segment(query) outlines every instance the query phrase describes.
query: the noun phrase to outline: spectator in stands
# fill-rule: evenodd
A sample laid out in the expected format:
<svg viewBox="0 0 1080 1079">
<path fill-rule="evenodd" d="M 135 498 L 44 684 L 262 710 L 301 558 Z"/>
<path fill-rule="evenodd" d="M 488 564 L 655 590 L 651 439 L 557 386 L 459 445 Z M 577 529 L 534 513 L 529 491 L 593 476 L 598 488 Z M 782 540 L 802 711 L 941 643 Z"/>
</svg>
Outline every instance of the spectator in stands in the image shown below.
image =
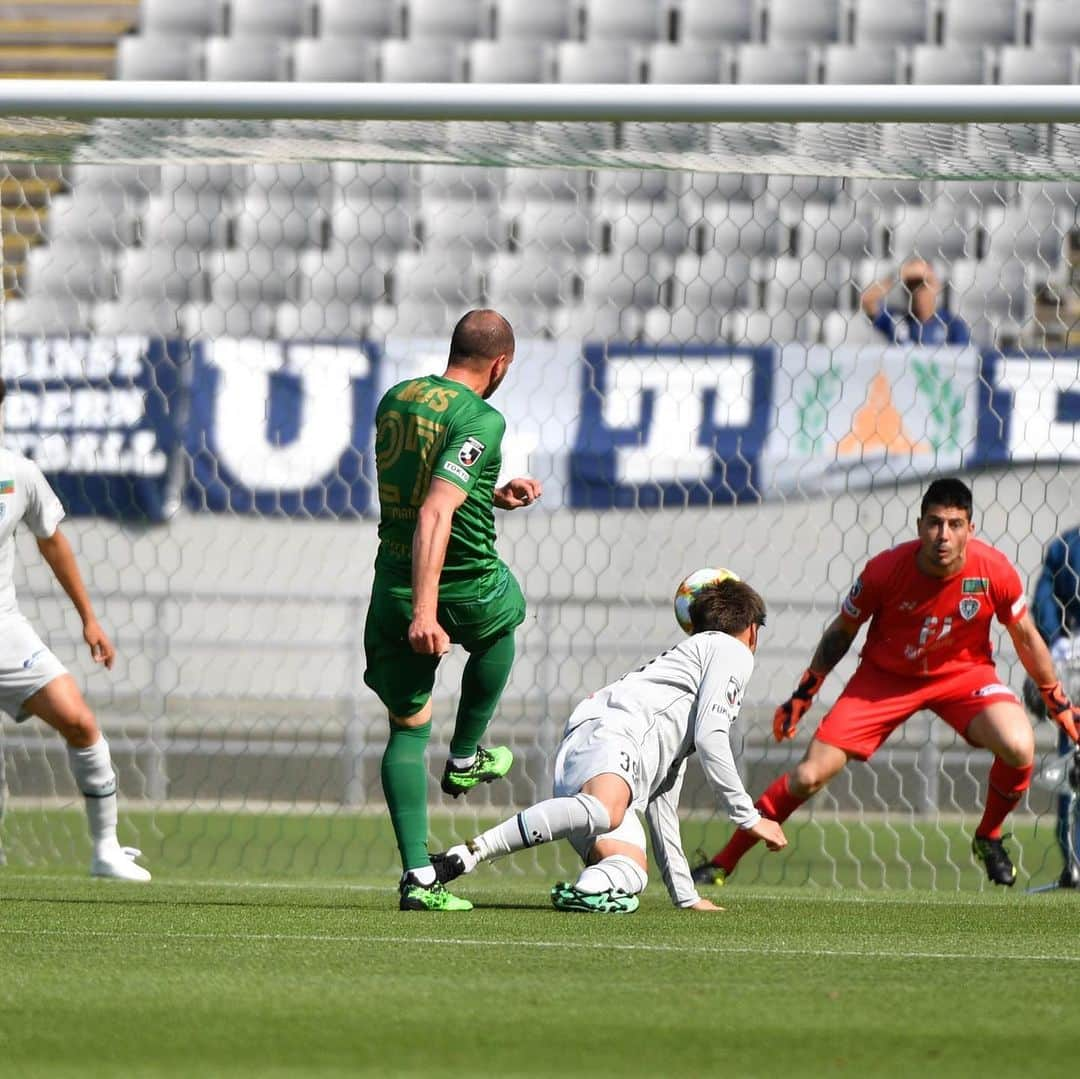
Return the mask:
<svg viewBox="0 0 1080 1079">
<path fill-rule="evenodd" d="M 901 267 L 899 276 L 907 301 L 902 309 L 889 309 L 884 302 L 896 282 L 892 277 L 876 281 L 866 288 L 861 297 L 862 308 L 877 330 L 893 344 L 950 345 L 966 345 L 970 343 L 970 329 L 960 317 L 939 308 L 940 282 L 931 265 L 921 258 L 910 258 Z"/>
</svg>

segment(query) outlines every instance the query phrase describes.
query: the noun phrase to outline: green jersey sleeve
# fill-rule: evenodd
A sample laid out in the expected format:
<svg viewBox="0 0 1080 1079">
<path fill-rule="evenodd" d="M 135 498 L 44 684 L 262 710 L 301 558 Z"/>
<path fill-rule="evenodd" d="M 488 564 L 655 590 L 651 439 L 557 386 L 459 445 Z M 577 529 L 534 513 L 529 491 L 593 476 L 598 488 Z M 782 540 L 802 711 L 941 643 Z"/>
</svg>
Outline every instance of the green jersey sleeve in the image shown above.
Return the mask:
<svg viewBox="0 0 1080 1079">
<path fill-rule="evenodd" d="M 505 420 L 495 409 L 486 408 L 461 418 L 451 426 L 431 474 L 433 478 L 438 478 L 451 483 L 470 494 L 483 476 L 488 482 L 492 481 L 492 465 L 496 472 L 501 458 L 501 443 L 505 428 Z"/>
</svg>

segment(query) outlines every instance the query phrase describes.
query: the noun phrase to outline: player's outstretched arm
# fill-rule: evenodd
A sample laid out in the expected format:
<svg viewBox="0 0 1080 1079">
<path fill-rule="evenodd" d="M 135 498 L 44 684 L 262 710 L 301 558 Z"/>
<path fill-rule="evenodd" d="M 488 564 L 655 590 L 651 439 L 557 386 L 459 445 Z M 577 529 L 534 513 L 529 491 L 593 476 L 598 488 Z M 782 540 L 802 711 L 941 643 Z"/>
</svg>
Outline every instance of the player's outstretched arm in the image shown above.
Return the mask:
<svg viewBox="0 0 1080 1079">
<path fill-rule="evenodd" d="M 799 685 L 789 699 L 779 706 L 774 714 L 773 729 L 774 737 L 778 742 L 794 737 L 799 723 L 810 708 L 827 675 L 848 651 L 858 631 L 858 625 L 840 613 L 826 628 L 816 648 L 809 666 L 800 679 Z"/>
<path fill-rule="evenodd" d="M 1057 673 L 1049 650 L 1029 613 L 1025 613 L 1018 621 L 1006 627 L 1012 639 L 1021 663 L 1038 689 L 1046 708 L 1046 713 L 1069 737 L 1074 743 L 1080 743 L 1080 711 L 1073 704 L 1065 692 Z"/>
<path fill-rule="evenodd" d="M 435 477 L 419 510 L 412 548 L 412 585 L 413 617 L 408 632 L 409 644 L 419 654 L 441 655 L 449 651 L 449 636 L 437 620 L 439 582 L 446 555 L 453 515 L 464 502 L 468 492 L 454 484 Z"/>
<path fill-rule="evenodd" d="M 112 668 L 116 653 L 113 645 L 97 620 L 71 546 L 61 531 L 57 529 L 50 537 L 36 539 L 38 548 L 59 583 L 72 602 L 82 622 L 84 639 L 89 648 L 94 661 L 103 664 L 108 669 Z"/>
<path fill-rule="evenodd" d="M 498 508 L 506 510 L 511 510 L 529 505 L 538 500 L 542 494 L 542 486 L 539 480 L 527 477 L 518 477 L 511 480 L 493 491 L 493 505 Z"/>
</svg>

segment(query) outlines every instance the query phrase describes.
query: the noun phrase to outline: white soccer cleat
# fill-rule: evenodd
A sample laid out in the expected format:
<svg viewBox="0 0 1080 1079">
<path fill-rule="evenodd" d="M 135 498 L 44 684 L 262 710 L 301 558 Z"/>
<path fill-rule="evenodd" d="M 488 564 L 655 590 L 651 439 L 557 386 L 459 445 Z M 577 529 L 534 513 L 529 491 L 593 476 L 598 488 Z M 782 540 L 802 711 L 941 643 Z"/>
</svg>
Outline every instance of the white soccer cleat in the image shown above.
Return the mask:
<svg viewBox="0 0 1080 1079">
<path fill-rule="evenodd" d="M 95 851 L 91 864 L 90 872 L 93 877 L 112 879 L 134 882 L 150 882 L 151 873 L 133 860 L 141 855 L 141 850 L 131 847 L 121 847 L 117 846 Z"/>
</svg>

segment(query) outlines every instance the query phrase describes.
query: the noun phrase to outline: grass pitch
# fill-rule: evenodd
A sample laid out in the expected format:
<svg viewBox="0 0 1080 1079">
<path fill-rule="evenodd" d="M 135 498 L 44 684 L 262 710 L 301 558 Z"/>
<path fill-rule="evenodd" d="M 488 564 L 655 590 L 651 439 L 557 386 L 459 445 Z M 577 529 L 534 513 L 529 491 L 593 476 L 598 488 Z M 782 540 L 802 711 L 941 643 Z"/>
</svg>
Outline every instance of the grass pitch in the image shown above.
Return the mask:
<svg viewBox="0 0 1080 1079">
<path fill-rule="evenodd" d="M 0 1075 L 13 1077 L 180 1076 L 572 1076 L 707 1075 L 744 1076 L 1073 1076 L 1080 941 L 1075 929 L 1080 895 L 1065 892 L 1032 896 L 1016 891 L 880 892 L 737 883 L 711 894 L 729 909 L 710 915 L 674 911 L 655 879 L 636 915 L 617 917 L 560 914 L 547 905 L 552 867 L 534 861 L 515 878 L 482 870 L 457 888 L 478 904 L 471 914 L 399 914 L 390 881 L 360 876 L 324 841 L 322 862 L 291 863 L 294 879 L 237 880 L 188 878 L 169 866 L 163 838 L 154 884 L 142 886 L 90 881 L 67 867 L 49 873 L 12 864 L 0 873 Z M 232 860 L 205 820 L 200 827 L 220 867 Z M 248 859 L 256 859 L 258 828 L 243 836 L 232 823 Z M 277 820 L 271 829 L 279 844 L 288 828 Z"/>
</svg>

